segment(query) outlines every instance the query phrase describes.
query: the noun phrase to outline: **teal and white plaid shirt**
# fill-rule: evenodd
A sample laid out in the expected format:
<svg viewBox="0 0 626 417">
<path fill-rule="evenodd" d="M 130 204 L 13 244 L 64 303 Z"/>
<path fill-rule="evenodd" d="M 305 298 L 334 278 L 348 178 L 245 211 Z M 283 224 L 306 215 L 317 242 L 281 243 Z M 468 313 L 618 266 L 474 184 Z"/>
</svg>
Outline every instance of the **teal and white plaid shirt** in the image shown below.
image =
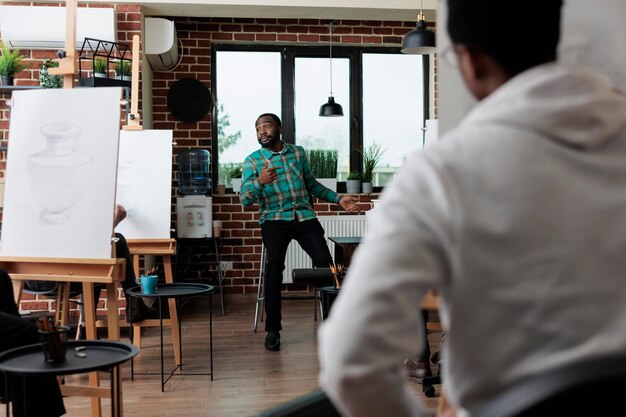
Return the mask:
<svg viewBox="0 0 626 417">
<path fill-rule="evenodd" d="M 269 220 L 282 220 L 291 221 L 297 217 L 299 221 L 309 220 L 316 217 L 310 201 L 310 195 L 332 203 L 338 203 L 340 199 L 336 193 L 320 184 L 315 178 L 305 157 L 305 150 L 300 146 L 283 143 L 283 149 L 279 152 L 274 152 L 266 148 L 262 148 L 249 155 L 244 162 L 243 178 L 241 189 L 241 201 L 244 206 L 249 206 L 258 201 L 260 208 L 260 223 Z M 277 180 L 264 186 L 257 180 L 264 165 L 267 160 L 269 167 L 276 167 Z"/>
</svg>

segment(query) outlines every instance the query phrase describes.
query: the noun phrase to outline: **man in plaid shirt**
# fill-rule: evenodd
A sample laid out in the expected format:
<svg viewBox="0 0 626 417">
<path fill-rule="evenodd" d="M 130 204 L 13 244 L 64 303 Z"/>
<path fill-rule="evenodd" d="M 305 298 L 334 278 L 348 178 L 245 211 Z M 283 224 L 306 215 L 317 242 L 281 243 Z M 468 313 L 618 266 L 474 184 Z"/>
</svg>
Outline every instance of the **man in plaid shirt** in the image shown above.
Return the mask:
<svg viewBox="0 0 626 417">
<path fill-rule="evenodd" d="M 267 333 L 265 344 L 266 349 L 277 352 L 280 348 L 281 312 L 281 294 L 282 278 L 287 248 L 292 239 L 295 239 L 311 258 L 315 267 L 328 267 L 333 261 L 324 238 L 324 231 L 316 217 L 311 201 L 311 196 L 333 203 L 337 203 L 344 209 L 351 212 L 357 211 L 357 206 L 350 196 L 339 196 L 318 182 L 311 172 L 303 147 L 284 143 L 281 139 L 282 130 L 280 118 L 274 114 L 262 114 L 255 122 L 257 138 L 261 148 L 248 156 L 245 161 L 241 191 L 241 200 L 244 207 L 258 202 L 262 237 L 267 255 L 265 282 L 265 306 L 266 314 L 265 329 Z"/>
</svg>

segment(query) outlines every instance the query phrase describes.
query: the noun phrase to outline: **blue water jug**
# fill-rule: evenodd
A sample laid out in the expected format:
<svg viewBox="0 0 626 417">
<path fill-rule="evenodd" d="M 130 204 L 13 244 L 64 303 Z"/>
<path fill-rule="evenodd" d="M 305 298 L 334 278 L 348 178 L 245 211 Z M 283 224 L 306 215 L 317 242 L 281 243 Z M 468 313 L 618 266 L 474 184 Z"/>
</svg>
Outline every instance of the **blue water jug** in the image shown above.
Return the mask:
<svg viewBox="0 0 626 417">
<path fill-rule="evenodd" d="M 203 195 L 211 192 L 210 172 L 209 168 L 210 160 L 210 153 L 206 150 L 191 150 L 187 151 L 183 151 L 178 154 L 179 184 L 179 192 L 184 195 Z"/>
</svg>

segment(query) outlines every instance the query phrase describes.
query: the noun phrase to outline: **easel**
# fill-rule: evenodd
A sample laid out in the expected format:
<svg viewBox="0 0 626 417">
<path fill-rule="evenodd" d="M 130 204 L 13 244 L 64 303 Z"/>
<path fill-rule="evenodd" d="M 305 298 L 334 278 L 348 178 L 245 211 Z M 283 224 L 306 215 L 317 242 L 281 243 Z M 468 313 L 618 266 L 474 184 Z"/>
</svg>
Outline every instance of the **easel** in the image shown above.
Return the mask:
<svg viewBox="0 0 626 417">
<path fill-rule="evenodd" d="M 133 265 L 136 275 L 140 270 L 140 256 L 154 255 L 161 256 L 163 260 L 166 283 L 174 283 L 170 257 L 176 253 L 176 240 L 169 239 L 127 239 L 129 250 L 133 258 Z M 139 131 L 143 129 L 138 111 L 139 83 L 139 62 L 140 44 L 139 35 L 133 36 L 132 59 L 131 104 L 127 125 L 122 126 L 122 130 Z M 181 360 L 179 346 L 179 325 L 175 299 L 168 299 L 170 318 L 163 321 L 165 326 L 169 326 L 172 330 L 172 336 L 173 348 L 177 365 L 181 365 Z M 159 319 L 148 319 L 131 325 L 134 333 L 134 342 L 140 349 L 141 345 L 141 327 L 154 326 L 159 326 Z"/>
<path fill-rule="evenodd" d="M 133 257 L 133 263 L 134 271 L 138 274 L 140 263 L 140 256 L 151 255 L 162 256 L 166 283 L 174 283 L 172 270 L 171 255 L 176 254 L 176 243 L 175 239 L 128 239 L 127 241 L 130 253 Z M 163 326 L 171 326 L 173 348 L 177 365 L 181 365 L 181 360 L 179 346 L 179 324 L 176 306 L 176 300 L 170 298 L 168 302 L 170 318 L 163 320 Z M 140 322 L 132 324 L 134 335 L 134 343 L 137 347 L 141 348 L 141 327 L 152 326 L 159 327 L 159 319 L 149 319 Z"/>
<path fill-rule="evenodd" d="M 70 282 L 81 282 L 83 287 L 86 335 L 88 339 L 96 339 L 96 302 L 94 298 L 93 285 L 99 283 L 106 285 L 108 305 L 108 337 L 112 340 L 119 340 L 120 335 L 117 311 L 118 282 L 123 281 L 125 260 L 113 258 L 105 259 L 42 258 L 18 257 L 0 257 L 0 266 L 6 270 L 12 278 L 17 303 L 21 298 L 25 280 L 59 281 L 57 300 L 57 319 L 62 324 L 67 324 L 69 292 Z M 73 88 L 76 69 L 76 50 L 75 46 L 77 6 L 77 0 L 66 0 L 66 27 L 65 50 L 58 53 L 59 59 L 59 68 L 50 68 L 49 73 L 63 76 L 64 88 Z M 61 389 L 64 396 L 91 396 L 92 417 L 101 417 L 101 398 L 110 396 L 110 388 L 100 387 L 98 372 L 93 372 L 89 374 L 90 387 L 62 385 Z"/>
</svg>

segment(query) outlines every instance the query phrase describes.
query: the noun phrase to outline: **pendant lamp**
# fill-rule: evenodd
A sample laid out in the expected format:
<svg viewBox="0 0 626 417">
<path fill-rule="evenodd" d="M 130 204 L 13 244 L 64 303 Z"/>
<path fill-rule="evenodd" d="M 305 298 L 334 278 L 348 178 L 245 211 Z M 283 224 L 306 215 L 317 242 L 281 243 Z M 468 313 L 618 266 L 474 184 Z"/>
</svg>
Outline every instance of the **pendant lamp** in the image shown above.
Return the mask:
<svg viewBox="0 0 626 417">
<path fill-rule="evenodd" d="M 319 112 L 319 116 L 324 117 L 336 117 L 343 116 L 343 110 L 341 105 L 335 102 L 333 95 L 332 88 L 332 26 L 334 21 L 331 20 L 329 30 L 329 45 L 330 53 L 329 57 L 330 75 L 330 95 L 328 99 L 328 102 L 323 104 L 320 108 Z"/>
<path fill-rule="evenodd" d="M 407 54 L 431 54 L 436 52 L 435 35 L 434 31 L 428 29 L 427 24 L 423 10 L 423 0 L 422 1 L 420 11 L 417 16 L 417 24 L 416 28 L 405 35 L 403 39 L 401 52 Z"/>
</svg>

